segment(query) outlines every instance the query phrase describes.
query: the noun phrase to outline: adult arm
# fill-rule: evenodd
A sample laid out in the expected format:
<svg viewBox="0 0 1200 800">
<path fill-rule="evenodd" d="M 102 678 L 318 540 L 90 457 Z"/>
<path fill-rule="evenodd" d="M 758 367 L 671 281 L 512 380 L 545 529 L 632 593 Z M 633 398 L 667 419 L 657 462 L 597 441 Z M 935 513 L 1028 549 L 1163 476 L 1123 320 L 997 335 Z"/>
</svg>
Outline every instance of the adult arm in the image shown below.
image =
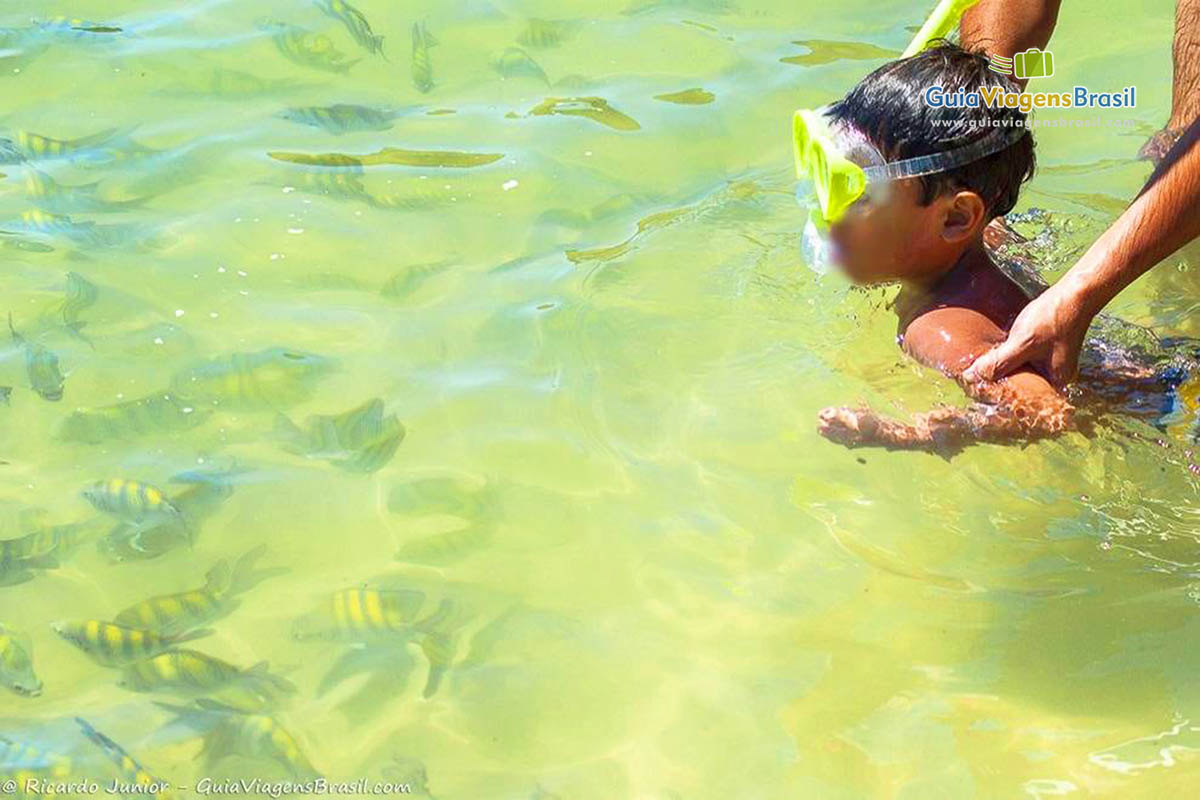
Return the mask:
<svg viewBox="0 0 1200 800">
<path fill-rule="evenodd" d="M 1075 377 L 1079 353 L 1090 321 L 1113 298 L 1146 271 L 1200 235 L 1200 120 L 1196 119 L 1168 153 L 1134 202 L 1059 281 L 1023 309 L 1011 328 L 1007 340 L 976 360 L 964 373 L 966 381 L 993 380 L 1027 364 L 1036 364 L 1055 385 L 1063 385 Z"/>
<path fill-rule="evenodd" d="M 960 41 L 967 49 L 982 49 L 991 54 L 1009 57 L 1033 47 L 1044 48 L 1048 42 L 1056 24 L 1061 0 L 982 0 L 966 11 L 960 24 Z M 1183 0 L 1190 3 L 1196 0 Z"/>
</svg>

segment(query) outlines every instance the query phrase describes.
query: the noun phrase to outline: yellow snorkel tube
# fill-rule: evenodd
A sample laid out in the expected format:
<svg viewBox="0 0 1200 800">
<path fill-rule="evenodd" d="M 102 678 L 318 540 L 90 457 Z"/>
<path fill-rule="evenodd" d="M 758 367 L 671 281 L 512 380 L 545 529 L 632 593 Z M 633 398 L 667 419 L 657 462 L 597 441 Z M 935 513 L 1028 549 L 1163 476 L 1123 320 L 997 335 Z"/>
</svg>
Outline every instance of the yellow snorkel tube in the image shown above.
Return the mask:
<svg viewBox="0 0 1200 800">
<path fill-rule="evenodd" d="M 811 181 L 822 221 L 826 223 L 836 222 L 865 191 L 868 180 L 862 168 L 848 159 L 834 143 L 834 138 L 820 110 L 803 109 L 795 112 L 792 125 L 793 147 L 797 177 Z M 915 55 L 927 47 L 929 43 L 950 33 L 968 8 L 979 0 L 941 0 L 904 52 L 903 57 Z"/>
</svg>

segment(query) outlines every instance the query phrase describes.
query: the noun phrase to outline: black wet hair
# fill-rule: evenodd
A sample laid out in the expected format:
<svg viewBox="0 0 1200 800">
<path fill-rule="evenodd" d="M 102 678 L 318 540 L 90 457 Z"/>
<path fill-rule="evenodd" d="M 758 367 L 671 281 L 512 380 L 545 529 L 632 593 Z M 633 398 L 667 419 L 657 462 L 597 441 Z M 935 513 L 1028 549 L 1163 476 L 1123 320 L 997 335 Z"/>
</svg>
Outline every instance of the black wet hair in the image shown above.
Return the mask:
<svg viewBox="0 0 1200 800">
<path fill-rule="evenodd" d="M 952 150 L 978 141 L 998 130 L 1011 130 L 1011 126 L 1028 127 L 1027 115 L 1016 108 L 992 107 L 981 102 L 978 106 L 932 107 L 926 104 L 927 89 L 937 86 L 950 95 L 963 88 L 968 95 L 986 87 L 998 87 L 1004 92 L 1021 92 L 1020 86 L 1011 79 L 990 69 L 988 57 L 942 40 L 915 56 L 890 62 L 868 75 L 830 108 L 831 119 L 853 126 L 868 138 L 888 162 Z M 1001 216 L 1015 207 L 1021 184 L 1033 175 L 1035 164 L 1033 136 L 1028 133 L 996 153 L 948 171 L 918 178 L 923 186 L 922 206 L 948 191 L 965 189 L 976 192 L 984 200 L 990 217 Z"/>
</svg>

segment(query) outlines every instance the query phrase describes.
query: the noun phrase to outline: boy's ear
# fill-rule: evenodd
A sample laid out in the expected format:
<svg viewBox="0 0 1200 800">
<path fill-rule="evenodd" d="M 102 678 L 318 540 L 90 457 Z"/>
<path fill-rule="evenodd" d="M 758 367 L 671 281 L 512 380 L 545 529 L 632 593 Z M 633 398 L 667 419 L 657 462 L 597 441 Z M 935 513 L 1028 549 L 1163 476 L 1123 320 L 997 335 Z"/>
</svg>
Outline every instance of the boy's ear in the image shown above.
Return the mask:
<svg viewBox="0 0 1200 800">
<path fill-rule="evenodd" d="M 960 191 L 946 198 L 942 232 L 943 239 L 949 243 L 957 244 L 973 236 L 986 222 L 986 205 L 978 193 L 971 191 Z"/>
</svg>

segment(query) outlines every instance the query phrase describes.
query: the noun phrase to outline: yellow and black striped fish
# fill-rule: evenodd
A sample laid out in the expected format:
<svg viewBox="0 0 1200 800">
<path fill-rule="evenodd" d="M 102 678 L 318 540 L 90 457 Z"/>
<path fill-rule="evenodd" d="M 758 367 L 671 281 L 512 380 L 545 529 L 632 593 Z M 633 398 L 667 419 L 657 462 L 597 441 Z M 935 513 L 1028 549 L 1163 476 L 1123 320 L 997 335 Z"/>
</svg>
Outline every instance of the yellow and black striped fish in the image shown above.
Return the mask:
<svg viewBox="0 0 1200 800">
<path fill-rule="evenodd" d="M 306 430 L 302 430 L 281 413 L 276 420 L 276 432 L 285 442 L 285 449 L 312 458 L 320 458 L 349 471 L 360 472 L 374 472 L 381 468 L 391 459 L 407 432 L 395 415 L 384 416 L 383 400 L 376 397 L 360 406 L 338 415 L 316 415 L 309 418 Z"/>
<path fill-rule="evenodd" d="M 59 795 L 53 791 L 47 792 L 26 792 L 24 789 L 30 780 L 47 781 L 60 781 L 69 777 L 72 771 L 72 760 L 66 756 L 52 752 L 0 735 L 0 776 L 16 783 L 15 797 L 51 797 Z"/>
<path fill-rule="evenodd" d="M 63 621 L 52 623 L 51 628 L 66 640 L 74 645 L 103 667 L 122 667 L 154 656 L 180 643 L 207 636 L 213 631 L 205 629 L 187 632 L 179 635 L 165 636 L 146 630 L 94 619 L 79 622 Z"/>
<path fill-rule="evenodd" d="M 368 588 L 356 588 L 337 591 L 316 611 L 298 620 L 293 629 L 294 637 L 299 640 L 316 640 L 357 642 L 383 640 L 396 640 L 412 634 L 420 611 L 425 602 L 425 593 L 413 590 L 384 590 Z"/>
<path fill-rule="evenodd" d="M 164 798 L 172 796 L 168 783 L 153 776 L 121 747 L 108 737 L 101 733 L 80 717 L 74 718 L 88 739 L 98 746 L 117 767 L 121 776 L 117 786 L 123 790 L 117 793 L 129 796 L 146 796 Z"/>
<path fill-rule="evenodd" d="M 190 430 L 204 423 L 213 413 L 212 409 L 196 408 L 169 392 L 159 393 L 107 406 L 77 410 L 64 419 L 58 431 L 58 436 L 64 440 L 95 444 L 113 440 L 134 438 L 139 436 L 169 434 Z"/>
<path fill-rule="evenodd" d="M 233 754 L 245 759 L 272 761 L 284 768 L 295 781 L 314 780 L 320 776 L 305 754 L 298 739 L 274 718 L 265 714 L 241 713 L 228 705 L 206 698 L 196 699 L 192 706 L 179 706 L 156 701 L 156 705 L 177 715 L 178 722 L 205 732 L 203 751 L 206 769 L 210 770 L 219 762 Z"/>
<path fill-rule="evenodd" d="M 15 330 L 11 312 L 8 319 L 11 337 L 14 343 L 24 351 L 26 370 L 31 386 L 36 393 L 47 401 L 56 402 L 63 398 L 65 379 L 60 370 L 56 354 L 39 344 L 27 340 Z"/>
<path fill-rule="evenodd" d="M 19 695 L 30 697 L 35 697 L 41 694 L 43 685 L 34 672 L 31 649 L 28 639 L 0 623 L 0 684 Z"/>
<path fill-rule="evenodd" d="M 412 25 L 411 73 L 414 86 L 422 93 L 427 93 L 434 87 L 433 70 L 430 49 L 436 44 L 436 40 L 429 34 L 424 23 L 419 21 Z"/>
<path fill-rule="evenodd" d="M 316 5 L 327 14 L 343 23 L 354 40 L 368 52 L 383 55 L 383 37 L 374 33 L 367 19 L 360 11 L 343 0 L 317 0 Z"/>
<path fill-rule="evenodd" d="M 239 596 L 262 581 L 287 571 L 282 568 L 255 570 L 255 562 L 267 551 L 264 544 L 241 556 L 231 570 L 227 561 L 222 559 L 208 571 L 205 586 L 193 590 L 151 597 L 122 610 L 114 619 L 116 623 L 153 631 L 163 635 L 177 634 L 203 625 L 225 616 L 236 608 Z"/>
<path fill-rule="evenodd" d="M 139 524 L 157 520 L 169 519 L 182 520 L 179 510 L 173 505 L 162 490 L 143 482 L 120 478 L 113 478 L 97 482 L 82 491 L 82 495 L 98 510 L 109 514 L 123 521 Z"/>
<path fill-rule="evenodd" d="M 333 366 L 331 359 L 297 350 L 277 347 L 253 353 L 238 353 L 204 362 L 178 372 L 172 380 L 171 389 L 178 396 L 196 403 L 251 409 L 291 404 L 307 398 L 313 391 L 315 381 L 329 372 Z"/>
<path fill-rule="evenodd" d="M 285 679 L 270 673 L 266 662 L 260 662 L 245 670 L 215 657 L 189 649 L 175 649 L 128 666 L 117 685 L 136 692 L 159 692 L 188 697 L 213 696 L 243 711 L 262 710 L 276 704 L 284 697 L 296 693 L 296 687 Z"/>
<path fill-rule="evenodd" d="M 265 21 L 260 24 L 260 28 L 270 34 L 273 42 L 280 53 L 298 65 L 330 72 L 346 73 L 359 59 L 347 60 L 344 54 L 337 50 L 330 38 L 323 34 L 310 32 L 301 27 L 275 21 Z"/>
<path fill-rule="evenodd" d="M 397 110 L 376 108 L 367 106 L 351 104 L 336 104 L 329 106 L 309 106 L 288 108 L 278 114 L 280 118 L 297 123 L 319 128 L 336 135 L 348 132 L 386 130 L 392 127 L 395 119 L 403 112 Z"/>
<path fill-rule="evenodd" d="M 27 160 L 43 160 L 90 158 L 106 154 L 104 146 L 109 144 L 119 135 L 119 129 L 111 128 L 91 135 L 69 140 L 58 139 L 27 131 L 18 131 L 16 135 L 16 145 Z"/>
<path fill-rule="evenodd" d="M 30 533 L 15 538 L 0 540 L 0 586 L 23 582 L 33 576 L 32 569 L 49 569 L 57 567 L 62 559 L 71 552 L 84 536 L 84 526 L 77 524 L 65 524 L 50 526 L 40 526 Z"/>
</svg>

